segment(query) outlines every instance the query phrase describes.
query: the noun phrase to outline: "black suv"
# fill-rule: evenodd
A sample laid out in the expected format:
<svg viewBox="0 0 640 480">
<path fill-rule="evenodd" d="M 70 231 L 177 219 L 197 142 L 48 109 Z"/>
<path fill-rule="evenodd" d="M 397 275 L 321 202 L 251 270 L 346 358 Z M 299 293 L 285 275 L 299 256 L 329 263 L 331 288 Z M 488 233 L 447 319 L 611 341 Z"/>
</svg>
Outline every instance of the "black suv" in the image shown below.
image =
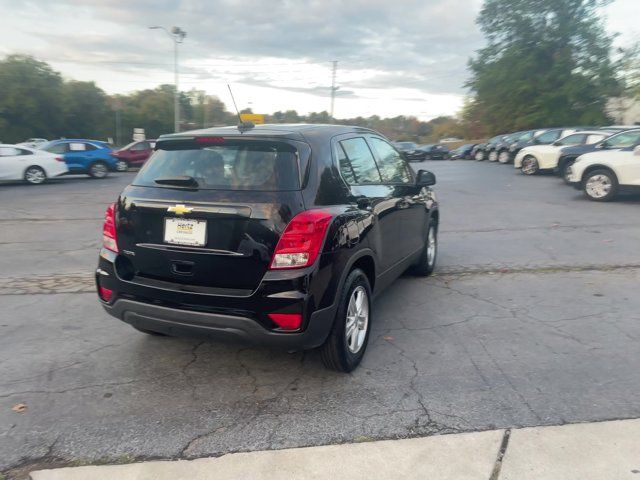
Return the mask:
<svg viewBox="0 0 640 480">
<path fill-rule="evenodd" d="M 145 333 L 178 336 L 191 334 L 244 339 L 289 350 L 319 348 L 326 367 L 347 372 L 354 369 L 365 353 L 371 325 L 372 299 L 410 266 L 418 275 L 429 275 L 435 266 L 439 215 L 436 197 L 429 187 L 435 184 L 435 175 L 422 169 L 415 174 L 401 155 L 381 134 L 365 128 L 330 125 L 264 125 L 253 128 L 218 128 L 161 136 L 152 157 L 106 213 L 96 281 L 101 304 L 109 313 Z"/>
<path fill-rule="evenodd" d="M 428 144 L 426 145 L 420 146 L 416 152 L 420 152 L 422 155 L 422 160 L 442 160 L 450 158 L 450 153 L 447 147 L 443 145 L 437 144 Z"/>
</svg>

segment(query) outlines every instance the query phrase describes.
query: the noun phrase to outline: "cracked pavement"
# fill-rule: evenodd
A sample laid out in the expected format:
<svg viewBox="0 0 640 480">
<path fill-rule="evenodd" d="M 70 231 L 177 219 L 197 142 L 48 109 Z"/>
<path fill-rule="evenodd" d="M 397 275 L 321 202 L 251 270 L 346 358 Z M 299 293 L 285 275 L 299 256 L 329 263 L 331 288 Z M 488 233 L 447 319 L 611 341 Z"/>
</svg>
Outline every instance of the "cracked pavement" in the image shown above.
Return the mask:
<svg viewBox="0 0 640 480">
<path fill-rule="evenodd" d="M 375 302 L 371 341 L 361 367 L 350 376 L 324 370 L 317 352 L 289 353 L 248 346 L 145 336 L 105 314 L 95 299 L 90 276 L 95 266 L 103 212 L 132 174 L 121 174 L 99 181 L 71 177 L 38 187 L 6 184 L 0 191 L 0 319 L 0 471 L 33 462 L 117 462 L 148 458 L 191 458 L 233 452 L 504 428 L 639 417 L 640 303 L 639 196 L 608 204 L 591 203 L 553 176 L 524 177 L 506 166 L 472 162 L 425 162 L 438 176 L 437 190 L 442 209 L 438 275 L 428 279 L 403 276 Z M 11 411 L 18 402 L 28 405 L 25 413 Z"/>
</svg>

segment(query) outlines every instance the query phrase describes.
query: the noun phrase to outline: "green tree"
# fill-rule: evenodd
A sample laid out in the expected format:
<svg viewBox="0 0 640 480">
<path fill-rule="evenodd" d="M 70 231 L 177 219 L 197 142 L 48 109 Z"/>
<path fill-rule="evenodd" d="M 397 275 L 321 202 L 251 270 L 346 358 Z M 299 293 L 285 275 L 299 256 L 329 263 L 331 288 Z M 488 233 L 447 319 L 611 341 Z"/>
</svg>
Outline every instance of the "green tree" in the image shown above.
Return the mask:
<svg viewBox="0 0 640 480">
<path fill-rule="evenodd" d="M 14 143 L 33 137 L 54 138 L 64 134 L 63 122 L 61 118 L 62 111 L 63 85 L 61 76 L 48 65 L 29 56 L 17 55 L 10 55 L 0 62 L 0 132 L 2 141 Z"/>
<path fill-rule="evenodd" d="M 543 126 L 558 126 L 580 124 L 596 124 L 608 121 L 605 112 L 606 100 L 620 91 L 615 66 L 611 58 L 611 38 L 606 33 L 597 10 L 611 0 L 486 0 L 477 20 L 489 43 L 470 62 L 472 78 L 468 84 L 476 98 L 468 105 L 464 115 L 486 124 L 489 134 Z"/>
<path fill-rule="evenodd" d="M 109 99 L 105 92 L 96 86 L 94 82 L 69 81 L 62 85 L 62 116 L 65 136 L 69 138 L 88 138 L 105 139 L 113 134 L 113 112 L 109 105 Z"/>
</svg>

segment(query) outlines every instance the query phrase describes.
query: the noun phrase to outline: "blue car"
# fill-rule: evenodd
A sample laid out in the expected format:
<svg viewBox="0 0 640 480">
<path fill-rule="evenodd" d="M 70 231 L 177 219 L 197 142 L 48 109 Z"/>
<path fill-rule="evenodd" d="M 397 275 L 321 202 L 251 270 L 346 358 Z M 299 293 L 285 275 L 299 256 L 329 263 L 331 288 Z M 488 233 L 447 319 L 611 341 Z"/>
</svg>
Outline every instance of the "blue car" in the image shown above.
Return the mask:
<svg viewBox="0 0 640 480">
<path fill-rule="evenodd" d="M 81 139 L 65 139 L 51 141 L 41 147 L 41 149 L 51 153 L 62 154 L 69 170 L 68 174 L 87 174 L 94 178 L 103 178 L 107 176 L 109 171 L 125 171 L 127 167 L 126 163 L 112 155 L 112 150 L 108 143 L 102 141 Z"/>
</svg>

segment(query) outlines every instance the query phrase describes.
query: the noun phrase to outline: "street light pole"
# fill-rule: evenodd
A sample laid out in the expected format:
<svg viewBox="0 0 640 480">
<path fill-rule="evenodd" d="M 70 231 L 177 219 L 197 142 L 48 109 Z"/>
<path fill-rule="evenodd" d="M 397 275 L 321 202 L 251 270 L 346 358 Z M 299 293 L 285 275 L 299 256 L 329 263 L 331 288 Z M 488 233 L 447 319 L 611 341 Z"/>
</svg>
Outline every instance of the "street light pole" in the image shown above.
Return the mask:
<svg viewBox="0 0 640 480">
<path fill-rule="evenodd" d="M 149 29 L 162 29 L 171 38 L 174 43 L 174 89 L 175 87 L 174 96 L 174 131 L 179 133 L 180 121 L 179 88 L 179 73 L 178 50 L 178 44 L 182 43 L 187 33 L 179 27 L 173 26 L 170 32 L 164 26 L 150 26 Z"/>
</svg>

